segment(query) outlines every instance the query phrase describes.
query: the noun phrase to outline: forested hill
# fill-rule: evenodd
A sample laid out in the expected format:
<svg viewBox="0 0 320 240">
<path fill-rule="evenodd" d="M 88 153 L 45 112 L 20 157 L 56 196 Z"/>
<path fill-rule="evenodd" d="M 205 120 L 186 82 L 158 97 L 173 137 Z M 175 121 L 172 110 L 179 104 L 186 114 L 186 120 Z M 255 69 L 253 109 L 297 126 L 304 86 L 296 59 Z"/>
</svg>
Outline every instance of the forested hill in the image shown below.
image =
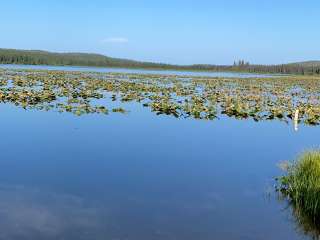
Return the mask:
<svg viewBox="0 0 320 240">
<path fill-rule="evenodd" d="M 306 74 L 320 74 L 320 61 L 313 61 L 276 65 L 252 65 L 242 60 L 234 63 L 233 65 L 206 65 L 202 64 L 194 65 L 175 65 L 147 62 L 142 62 L 131 60 L 115 58 L 97 54 L 77 53 L 56 53 L 44 51 L 30 50 L 0 49 L 0 64 L 17 64 L 40 65 L 50 65 L 73 66 L 85 66 L 108 67 L 131 68 L 160 69 L 192 70 L 201 71 L 235 71 L 246 72 L 263 73 Z"/>
<path fill-rule="evenodd" d="M 109 67 L 129 67 L 140 68 L 147 67 L 151 68 L 156 67 L 165 67 L 165 64 L 157 64 L 144 62 L 140 62 L 131 60 L 114 58 L 109 57 L 102 55 L 97 54 L 79 53 L 56 53 L 44 51 L 32 50 L 0 49 L 0 63 L 5 64 L 17 64 L 40 65 L 49 65 L 86 66 Z"/>
</svg>

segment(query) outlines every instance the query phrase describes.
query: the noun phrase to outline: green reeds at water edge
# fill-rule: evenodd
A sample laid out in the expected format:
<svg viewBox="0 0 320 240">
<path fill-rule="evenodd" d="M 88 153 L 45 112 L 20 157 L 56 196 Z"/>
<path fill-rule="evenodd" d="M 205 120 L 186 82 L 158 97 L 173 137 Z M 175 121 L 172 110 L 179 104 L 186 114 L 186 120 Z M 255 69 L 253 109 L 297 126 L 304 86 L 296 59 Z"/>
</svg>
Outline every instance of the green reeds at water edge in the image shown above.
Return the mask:
<svg viewBox="0 0 320 240">
<path fill-rule="evenodd" d="M 315 150 L 311 151 L 307 151 L 302 154 L 294 161 L 290 163 L 282 164 L 282 168 L 286 171 L 286 175 L 277 178 L 277 190 L 292 204 L 295 213 L 306 218 L 311 222 L 317 226 L 320 226 L 320 150 Z"/>
</svg>

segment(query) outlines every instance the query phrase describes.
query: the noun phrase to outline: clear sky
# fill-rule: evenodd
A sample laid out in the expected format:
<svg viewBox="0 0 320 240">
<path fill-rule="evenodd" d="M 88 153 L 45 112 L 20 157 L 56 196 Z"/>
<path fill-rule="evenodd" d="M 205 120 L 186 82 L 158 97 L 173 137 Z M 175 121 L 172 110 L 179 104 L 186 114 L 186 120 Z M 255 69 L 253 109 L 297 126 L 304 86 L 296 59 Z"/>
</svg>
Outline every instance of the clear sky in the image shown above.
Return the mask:
<svg viewBox="0 0 320 240">
<path fill-rule="evenodd" d="M 169 0 L 136 1 L 132 0 L 21 0 L 1 0 L 0 43 L 0 48 L 37 49 L 64 52 L 91 52 L 118 57 L 159 62 L 185 64 L 198 63 L 221 64 L 232 64 L 235 59 L 244 59 L 253 63 L 279 63 L 308 60 L 320 60 L 320 0 L 195 0 L 191 1 Z"/>
</svg>

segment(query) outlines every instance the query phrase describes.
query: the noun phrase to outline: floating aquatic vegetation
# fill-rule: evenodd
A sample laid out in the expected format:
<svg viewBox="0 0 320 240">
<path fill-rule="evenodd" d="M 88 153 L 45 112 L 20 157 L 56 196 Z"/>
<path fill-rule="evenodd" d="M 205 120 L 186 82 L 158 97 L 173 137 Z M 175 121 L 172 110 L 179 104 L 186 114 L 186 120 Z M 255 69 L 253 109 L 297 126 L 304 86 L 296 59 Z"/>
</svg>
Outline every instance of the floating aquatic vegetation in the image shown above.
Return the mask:
<svg viewBox="0 0 320 240">
<path fill-rule="evenodd" d="M 114 108 L 113 107 L 112 112 L 116 112 L 115 113 L 117 112 L 119 113 L 123 113 L 123 114 L 127 112 L 126 110 L 120 107 L 121 108 Z"/>
<path fill-rule="evenodd" d="M 157 114 L 164 114 L 176 117 L 188 117 L 196 119 L 214 119 L 222 114 L 239 119 L 251 119 L 255 121 L 268 120 L 277 120 L 287 122 L 295 120 L 295 124 L 302 123 L 310 125 L 318 125 L 320 121 L 320 78 L 309 76 L 287 76 L 268 78 L 253 78 L 247 79 L 231 78 L 185 77 L 170 75 L 107 73 L 30 70 L 2 70 L 0 74 L 0 102 L 13 104 L 27 109 L 54 110 L 61 112 L 69 112 L 78 115 L 93 113 L 109 113 L 108 109 L 112 109 L 111 112 L 127 113 L 126 103 L 131 102 L 139 103 Z M 116 108 L 111 102 L 119 104 Z M 297 110 L 299 114 L 295 116 Z"/>
</svg>

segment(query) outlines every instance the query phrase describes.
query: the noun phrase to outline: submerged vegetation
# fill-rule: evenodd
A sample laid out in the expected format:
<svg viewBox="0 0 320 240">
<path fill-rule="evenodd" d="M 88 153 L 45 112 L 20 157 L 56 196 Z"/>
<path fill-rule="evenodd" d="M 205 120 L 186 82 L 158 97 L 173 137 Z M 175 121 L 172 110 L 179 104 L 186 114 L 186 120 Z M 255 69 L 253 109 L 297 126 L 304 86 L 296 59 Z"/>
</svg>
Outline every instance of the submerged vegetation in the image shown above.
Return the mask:
<svg viewBox="0 0 320 240">
<path fill-rule="evenodd" d="M 319 228 L 320 230 L 320 151 L 308 151 L 303 154 L 294 162 L 283 165 L 286 172 L 286 175 L 279 178 L 277 187 L 282 196 L 289 201 L 293 208 L 293 214 L 300 227 L 303 231 L 316 237 L 320 236 Z"/>
<path fill-rule="evenodd" d="M 256 121 L 267 120 L 277 120 L 288 122 L 293 120 L 297 122 L 312 125 L 320 124 L 320 83 L 319 78 L 308 76 L 286 76 L 270 78 L 217 78 L 176 76 L 111 73 L 106 73 L 30 70 L 9 70 L 1 69 L 0 74 L 0 102 L 5 103 L 12 103 L 26 109 L 33 108 L 43 110 L 55 109 L 61 112 L 69 112 L 79 115 L 90 113 L 127 113 L 126 103 L 135 102 L 149 108 L 155 113 L 170 115 L 177 117 L 211 120 L 223 115 L 240 119 L 252 119 Z"/>
</svg>

